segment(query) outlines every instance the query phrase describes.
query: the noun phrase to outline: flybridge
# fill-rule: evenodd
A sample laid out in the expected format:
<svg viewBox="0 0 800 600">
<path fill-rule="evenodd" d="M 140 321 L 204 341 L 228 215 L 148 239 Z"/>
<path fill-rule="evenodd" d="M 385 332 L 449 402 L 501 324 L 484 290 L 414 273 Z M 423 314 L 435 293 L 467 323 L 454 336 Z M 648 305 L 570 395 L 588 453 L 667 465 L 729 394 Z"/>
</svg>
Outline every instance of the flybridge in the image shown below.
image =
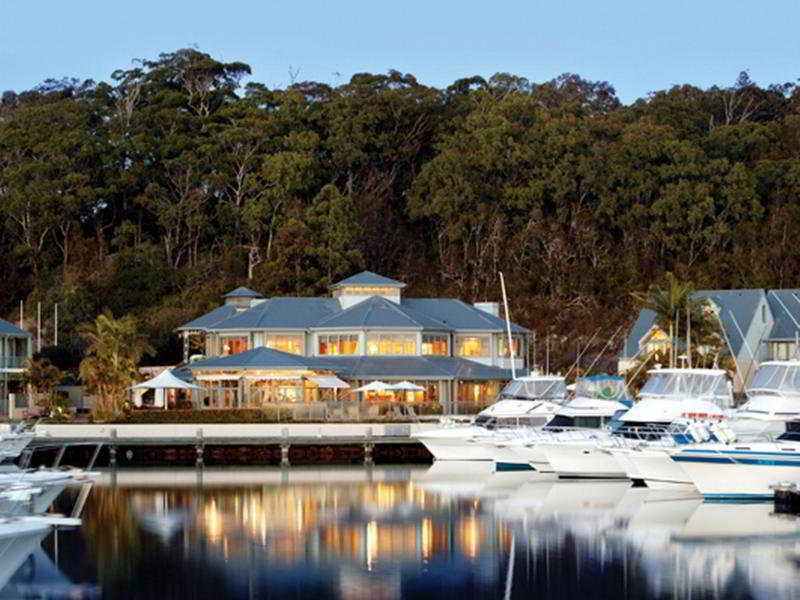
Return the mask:
<svg viewBox="0 0 800 600">
<path fill-rule="evenodd" d="M 660 369 L 650 371 L 648 379 L 640 392 L 640 397 L 651 397 L 683 399 L 687 397 L 708 398 L 727 402 L 731 395 L 731 390 L 725 371 L 716 369 Z"/>
</svg>

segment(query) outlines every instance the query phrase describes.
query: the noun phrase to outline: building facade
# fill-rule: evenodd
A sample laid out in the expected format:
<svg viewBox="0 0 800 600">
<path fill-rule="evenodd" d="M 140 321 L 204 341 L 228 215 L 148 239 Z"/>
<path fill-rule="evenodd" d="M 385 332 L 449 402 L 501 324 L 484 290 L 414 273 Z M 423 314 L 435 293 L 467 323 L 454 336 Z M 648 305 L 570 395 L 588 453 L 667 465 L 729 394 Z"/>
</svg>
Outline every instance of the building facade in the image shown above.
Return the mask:
<svg viewBox="0 0 800 600">
<path fill-rule="evenodd" d="M 734 389 L 741 391 L 746 387 L 753 375 L 758 363 L 769 360 L 786 360 L 799 357 L 797 340 L 800 335 L 800 289 L 771 290 L 757 289 L 740 289 L 736 290 L 701 290 L 694 293 L 694 298 L 706 301 L 719 320 L 725 341 L 736 360 L 738 371 L 734 377 Z M 641 310 L 628 336 L 618 363 L 619 373 L 625 373 L 635 364 L 638 357 L 656 350 L 668 350 L 671 346 L 669 335 L 655 324 L 655 313 L 649 310 Z M 685 342 L 685 324 L 677 336 L 681 345 Z"/>
<path fill-rule="evenodd" d="M 203 406 L 229 407 L 328 402 L 351 397 L 344 384 L 353 388 L 377 379 L 389 383 L 409 381 L 423 389 L 399 394 L 406 402 L 438 405 L 448 413 L 489 404 L 511 376 L 512 359 L 517 374 L 525 373 L 529 330 L 511 323 L 511 345 L 496 302 L 471 305 L 456 299 L 424 299 L 403 297 L 404 283 L 365 271 L 331 286 L 331 297 L 314 298 L 265 297 L 244 287 L 226 294 L 224 305 L 178 328 L 193 379 L 209 390 Z M 203 347 L 202 357 L 190 357 L 190 346 Z"/>
<path fill-rule="evenodd" d="M 26 361 L 32 357 L 33 347 L 32 334 L 18 327 L 7 321 L 0 319 L 0 415 L 6 417 L 19 415 L 29 408 L 29 397 L 23 379 L 23 375 L 26 365 Z"/>
</svg>

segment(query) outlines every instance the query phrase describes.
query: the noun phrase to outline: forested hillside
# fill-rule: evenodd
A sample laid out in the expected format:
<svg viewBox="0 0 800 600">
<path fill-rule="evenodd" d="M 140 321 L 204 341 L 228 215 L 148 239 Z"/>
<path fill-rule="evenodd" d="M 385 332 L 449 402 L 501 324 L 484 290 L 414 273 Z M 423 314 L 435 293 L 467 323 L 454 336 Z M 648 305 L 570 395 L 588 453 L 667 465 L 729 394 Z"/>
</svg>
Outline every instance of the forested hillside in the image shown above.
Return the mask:
<svg viewBox="0 0 800 600">
<path fill-rule="evenodd" d="M 759 88 L 744 74 L 729 87 L 676 86 L 623 107 L 611 85 L 568 74 L 540 84 L 509 74 L 461 79 L 443 90 L 420 85 L 410 73 L 359 74 L 339 87 L 305 81 L 280 90 L 249 82 L 247 63 L 223 63 L 196 50 L 179 50 L 113 73 L 108 82 L 48 81 L 32 91 L 3 92 L 0 108 L 0 261 L 4 278 L 0 315 L 18 319 L 19 301 L 26 300 L 26 318 L 41 300 L 49 328 L 53 303 L 59 302 L 62 347 L 77 353 L 75 327 L 107 308 L 117 316 L 132 313 L 145 325 L 160 362 L 177 360 L 180 352 L 172 328 L 220 303 L 220 293 L 243 284 L 267 294 L 315 295 L 340 278 L 365 268 L 409 283 L 410 296 L 455 296 L 469 301 L 499 298 L 497 270 L 505 273 L 515 320 L 545 334 L 586 335 L 602 325 L 609 331 L 634 316 L 630 291 L 642 290 L 669 270 L 700 287 L 797 287 L 800 283 L 800 247 L 795 229 L 800 220 L 800 89 L 788 84 Z"/>
</svg>

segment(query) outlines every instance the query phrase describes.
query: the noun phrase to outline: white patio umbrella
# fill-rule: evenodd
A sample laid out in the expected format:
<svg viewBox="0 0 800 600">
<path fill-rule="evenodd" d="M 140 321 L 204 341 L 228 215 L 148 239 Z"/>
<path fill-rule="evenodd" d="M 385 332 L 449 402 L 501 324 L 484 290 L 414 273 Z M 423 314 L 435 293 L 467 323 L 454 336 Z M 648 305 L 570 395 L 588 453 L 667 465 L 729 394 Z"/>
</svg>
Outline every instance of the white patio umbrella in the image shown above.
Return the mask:
<svg viewBox="0 0 800 600">
<path fill-rule="evenodd" d="M 158 375 L 150 379 L 130 387 L 130 389 L 147 389 L 162 390 L 161 394 L 165 411 L 167 407 L 166 399 L 163 396 L 163 390 L 168 389 L 201 390 L 205 390 L 200 386 L 194 385 L 178 378 L 168 369 L 166 369 Z"/>
<path fill-rule="evenodd" d="M 391 390 L 402 391 L 423 391 L 426 389 L 423 387 L 412 383 L 409 381 L 405 380 L 391 386 Z"/>
<path fill-rule="evenodd" d="M 391 385 L 381 381 L 376 380 L 358 388 L 352 389 L 351 392 L 358 392 L 381 391 L 391 391 L 394 389 Z"/>
</svg>

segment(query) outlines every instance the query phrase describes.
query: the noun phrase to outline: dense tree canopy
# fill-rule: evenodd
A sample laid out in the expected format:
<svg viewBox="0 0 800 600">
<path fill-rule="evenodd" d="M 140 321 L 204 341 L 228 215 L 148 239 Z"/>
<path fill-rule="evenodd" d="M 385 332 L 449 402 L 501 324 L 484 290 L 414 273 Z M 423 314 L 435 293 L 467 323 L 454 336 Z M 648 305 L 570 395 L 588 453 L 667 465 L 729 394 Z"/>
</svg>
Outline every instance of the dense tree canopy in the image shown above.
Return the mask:
<svg viewBox="0 0 800 600">
<path fill-rule="evenodd" d="M 675 86 L 623 107 L 609 83 L 588 81 L 569 73 L 541 84 L 508 73 L 460 79 L 444 90 L 422 85 L 410 73 L 358 74 L 341 86 L 301 81 L 281 90 L 242 80 L 251 70 L 245 62 L 224 63 L 195 49 L 181 49 L 112 73 L 109 83 L 49 80 L 33 90 L 3 93 L 0 99 L 0 256 L 7 292 L 0 301 L 0 313 L 12 318 L 20 300 L 61 305 L 62 343 L 79 353 L 82 343 L 74 327 L 106 310 L 118 315 L 131 313 L 143 324 L 158 353 L 155 360 L 174 360 L 179 356 L 173 327 L 215 305 L 224 290 L 244 283 L 266 294 L 322 294 L 330 283 L 363 267 L 408 282 L 410 295 L 457 296 L 470 301 L 498 298 L 497 270 L 506 273 L 514 319 L 542 333 L 552 332 L 566 339 L 631 320 L 635 307 L 630 295 L 670 272 L 701 287 L 795 287 L 800 279 L 800 251 L 793 230 L 800 217 L 800 90 L 789 83 L 760 88 L 744 72 L 730 87 Z"/>
</svg>

